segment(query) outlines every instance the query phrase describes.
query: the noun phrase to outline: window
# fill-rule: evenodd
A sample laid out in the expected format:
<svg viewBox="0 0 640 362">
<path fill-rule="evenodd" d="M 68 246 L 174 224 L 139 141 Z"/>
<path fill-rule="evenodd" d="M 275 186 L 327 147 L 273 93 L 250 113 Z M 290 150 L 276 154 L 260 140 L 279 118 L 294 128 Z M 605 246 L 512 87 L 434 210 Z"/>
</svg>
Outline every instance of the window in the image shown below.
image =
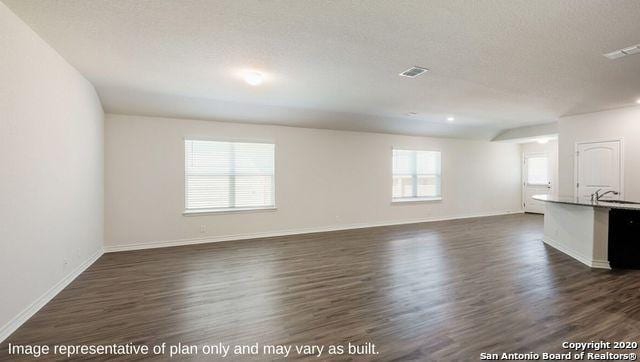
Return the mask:
<svg viewBox="0 0 640 362">
<path fill-rule="evenodd" d="M 436 151 L 425 151 L 399 150 L 393 149 L 393 187 L 392 189 L 393 201 L 432 200 L 437 200 L 441 199 L 441 153 Z"/>
<path fill-rule="evenodd" d="M 223 142 L 199 140 L 185 140 L 185 203 L 186 213 L 193 212 L 201 212 L 271 208 L 275 208 L 274 156 L 275 145 L 266 143 Z"/>
<path fill-rule="evenodd" d="M 547 156 L 527 156 L 526 159 L 527 169 L 526 167 L 527 181 L 527 185 L 545 185 L 545 186 L 549 184 L 548 165 Z"/>
</svg>

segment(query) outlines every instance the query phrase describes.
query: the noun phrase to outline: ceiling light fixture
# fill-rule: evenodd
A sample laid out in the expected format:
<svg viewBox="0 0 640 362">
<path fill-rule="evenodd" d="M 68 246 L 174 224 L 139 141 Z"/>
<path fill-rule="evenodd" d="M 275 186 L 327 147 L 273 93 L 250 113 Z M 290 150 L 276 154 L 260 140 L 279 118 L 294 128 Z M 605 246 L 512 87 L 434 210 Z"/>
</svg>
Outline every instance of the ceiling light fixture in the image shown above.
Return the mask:
<svg viewBox="0 0 640 362">
<path fill-rule="evenodd" d="M 640 99 L 636 100 L 636 103 L 639 104 L 640 104 Z"/>
<path fill-rule="evenodd" d="M 264 78 L 263 74 L 260 73 L 255 71 L 249 71 L 244 74 L 244 78 L 245 82 L 252 86 L 257 86 L 263 83 Z"/>
<path fill-rule="evenodd" d="M 449 122 L 451 122 L 455 121 L 455 117 L 451 116 L 450 116 L 445 119 Z"/>
<path fill-rule="evenodd" d="M 537 141 L 537 143 L 541 144 L 545 144 L 549 142 L 549 139 L 545 138 L 543 138 L 535 140 Z"/>
</svg>

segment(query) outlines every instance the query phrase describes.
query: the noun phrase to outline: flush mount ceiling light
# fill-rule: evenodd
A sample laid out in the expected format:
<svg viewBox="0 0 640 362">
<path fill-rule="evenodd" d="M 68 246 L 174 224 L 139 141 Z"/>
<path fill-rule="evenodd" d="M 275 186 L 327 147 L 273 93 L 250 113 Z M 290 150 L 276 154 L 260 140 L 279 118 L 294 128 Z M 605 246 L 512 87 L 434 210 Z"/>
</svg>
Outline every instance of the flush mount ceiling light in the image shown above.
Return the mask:
<svg viewBox="0 0 640 362">
<path fill-rule="evenodd" d="M 640 104 L 640 99 L 636 100 L 636 103 L 639 104 Z"/>
<path fill-rule="evenodd" d="M 451 122 L 455 121 L 455 117 L 451 116 L 449 116 L 445 119 L 449 122 Z"/>
<path fill-rule="evenodd" d="M 426 68 L 414 66 L 398 74 L 401 76 L 411 78 L 415 78 L 420 75 L 428 71 L 428 69 Z"/>
<path fill-rule="evenodd" d="M 262 73 L 255 71 L 249 71 L 244 73 L 243 77 L 245 82 L 250 85 L 253 86 L 257 86 L 263 83 L 264 79 L 264 77 Z"/>
<path fill-rule="evenodd" d="M 616 59 L 624 57 L 628 55 L 631 55 L 640 54 L 640 44 L 636 45 L 635 45 L 614 51 L 609 53 L 603 54 L 606 57 L 610 59 Z"/>
</svg>

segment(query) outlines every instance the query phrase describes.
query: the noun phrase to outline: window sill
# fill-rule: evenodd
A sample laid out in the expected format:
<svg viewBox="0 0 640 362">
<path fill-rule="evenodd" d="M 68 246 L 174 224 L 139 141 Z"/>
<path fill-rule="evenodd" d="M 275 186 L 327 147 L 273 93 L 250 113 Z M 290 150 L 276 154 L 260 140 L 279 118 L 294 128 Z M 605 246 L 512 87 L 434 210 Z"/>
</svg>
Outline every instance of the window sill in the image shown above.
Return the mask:
<svg viewBox="0 0 640 362">
<path fill-rule="evenodd" d="M 241 208 L 215 209 L 190 210 L 186 210 L 183 212 L 183 216 L 200 216 L 205 215 L 242 213 L 259 212 L 265 212 L 276 211 L 277 209 L 274 205 L 269 207 L 263 207 Z"/>
<path fill-rule="evenodd" d="M 442 197 L 421 197 L 419 198 L 411 198 L 393 199 L 391 203 L 394 204 L 418 203 L 428 202 L 441 201 L 442 201 Z"/>
</svg>

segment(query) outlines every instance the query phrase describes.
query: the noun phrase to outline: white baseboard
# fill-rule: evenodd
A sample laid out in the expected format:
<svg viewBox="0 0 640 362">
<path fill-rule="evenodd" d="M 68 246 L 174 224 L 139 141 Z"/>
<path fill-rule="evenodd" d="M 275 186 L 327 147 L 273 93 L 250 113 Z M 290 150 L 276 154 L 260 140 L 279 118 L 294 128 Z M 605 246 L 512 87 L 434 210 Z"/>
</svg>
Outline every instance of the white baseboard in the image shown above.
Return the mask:
<svg viewBox="0 0 640 362">
<path fill-rule="evenodd" d="M 592 268 L 610 269 L 609 261 L 605 260 L 599 260 L 593 259 L 565 246 L 558 242 L 552 239 L 545 236 L 543 239 L 543 242 L 552 247 L 563 253 L 568 255 L 586 265 Z"/>
<path fill-rule="evenodd" d="M 10 321 L 0 328 L 0 343 L 8 337 L 45 305 L 50 301 L 77 277 L 97 260 L 104 252 L 102 248 L 100 248 L 84 262 L 73 270 L 58 282 Z"/>
<path fill-rule="evenodd" d="M 593 259 L 591 263 L 593 268 L 608 269 L 612 269 L 608 260 L 597 260 Z"/>
<path fill-rule="evenodd" d="M 399 221 L 372 223 L 364 223 L 307 228 L 283 230 L 268 232 L 229 235 L 221 236 L 161 241 L 142 242 L 125 244 L 105 245 L 105 253 L 115 252 L 170 247 L 228 241 L 273 237 L 304 234 L 365 228 L 419 223 L 451 220 L 494 216 L 523 213 L 522 209 L 517 211 L 508 211 L 493 213 L 489 213 L 447 217 L 441 218 L 428 218 Z"/>
</svg>

